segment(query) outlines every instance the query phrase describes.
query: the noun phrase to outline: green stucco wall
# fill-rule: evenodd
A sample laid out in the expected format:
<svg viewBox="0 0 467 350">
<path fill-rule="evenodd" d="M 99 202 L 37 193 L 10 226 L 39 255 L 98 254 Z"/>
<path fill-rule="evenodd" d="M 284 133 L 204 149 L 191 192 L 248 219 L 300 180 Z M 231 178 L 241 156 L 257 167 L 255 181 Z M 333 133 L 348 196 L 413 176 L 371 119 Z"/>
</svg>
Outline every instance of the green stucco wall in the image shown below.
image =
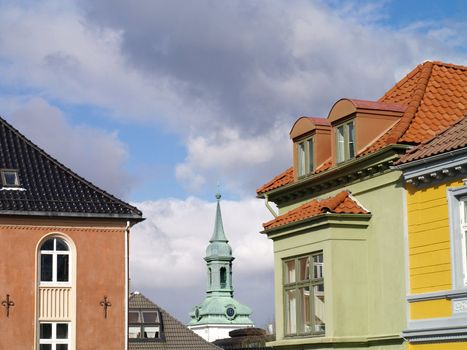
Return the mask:
<svg viewBox="0 0 467 350">
<path fill-rule="evenodd" d="M 372 215 L 367 222 L 354 222 L 347 219 L 335 219 L 328 221 L 328 225 L 310 224 L 300 230 L 293 226 L 286 232 L 270 236 L 274 241 L 275 277 L 276 341 L 270 344 L 276 346 L 286 345 L 301 349 L 318 348 L 326 343 L 341 344 L 338 348 L 367 349 L 404 349 L 403 344 L 393 344 L 401 341 L 399 335 L 406 325 L 405 297 L 406 293 L 405 280 L 404 216 L 403 201 L 404 191 L 400 184 L 400 172 L 392 171 L 382 175 L 346 186 L 320 196 L 325 198 L 343 190 L 350 190 L 352 194 Z M 324 254 L 326 311 L 326 333 L 324 337 L 284 338 L 283 266 L 281 261 L 285 258 L 323 250 Z M 281 208 L 281 213 L 312 199 L 307 197 L 304 202 Z"/>
</svg>

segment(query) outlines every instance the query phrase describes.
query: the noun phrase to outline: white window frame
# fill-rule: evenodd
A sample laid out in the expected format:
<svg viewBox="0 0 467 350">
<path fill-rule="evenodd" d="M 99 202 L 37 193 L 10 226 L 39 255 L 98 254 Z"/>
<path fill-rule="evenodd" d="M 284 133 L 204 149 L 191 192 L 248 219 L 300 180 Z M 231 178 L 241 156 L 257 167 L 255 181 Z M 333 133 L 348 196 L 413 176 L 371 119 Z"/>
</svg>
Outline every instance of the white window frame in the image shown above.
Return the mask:
<svg viewBox="0 0 467 350">
<path fill-rule="evenodd" d="M 68 345 L 68 350 L 71 350 L 71 341 L 72 337 L 71 332 L 72 328 L 70 322 L 62 321 L 58 322 L 40 322 L 39 325 L 39 331 L 42 324 L 51 324 L 52 326 L 52 331 L 51 338 L 49 339 L 44 339 L 40 338 L 40 333 L 39 336 L 39 350 L 40 350 L 40 345 L 52 345 L 52 349 L 50 350 L 56 350 L 56 345 L 61 345 L 63 344 Z M 67 324 L 68 326 L 68 338 L 64 339 L 57 339 L 57 324 Z"/>
<path fill-rule="evenodd" d="M 326 318 L 324 313 L 323 325 L 315 322 L 315 316 L 318 309 L 316 302 L 319 297 L 324 295 L 324 255 L 322 250 L 309 254 L 283 259 L 283 282 L 282 286 L 284 314 L 284 332 L 286 337 L 305 336 L 324 336 L 326 328 Z M 307 275 L 304 279 L 300 279 L 300 265 L 299 261 L 308 258 L 308 271 Z M 299 294 L 299 290 L 308 288 L 309 303 L 305 311 Z M 293 309 L 289 309 L 288 295 L 293 296 Z M 308 312 L 310 319 L 309 325 L 304 322 L 305 313 Z M 287 265 L 292 261 L 294 268 L 291 275 Z M 322 285 L 323 291 L 316 291 L 315 288 Z M 320 262 L 315 261 L 314 257 L 320 257 Z"/>
<path fill-rule="evenodd" d="M 39 286 L 71 286 L 72 272 L 72 257 L 70 244 L 64 239 L 60 237 L 51 236 L 44 240 L 39 248 Z M 68 255 L 68 281 L 57 281 L 57 261 L 58 255 Z M 42 267 L 41 263 L 43 254 L 46 255 L 52 255 L 52 281 L 41 281 Z M 43 244 L 50 239 L 54 239 L 54 245 L 53 250 L 41 250 Z M 57 240 L 60 240 L 65 243 L 68 248 L 68 251 L 58 250 L 56 248 Z"/>
<path fill-rule="evenodd" d="M 467 248 L 466 244 L 467 240 L 467 224 L 464 212 L 467 199 L 467 186 L 465 186 L 454 188 L 449 188 L 447 192 L 449 212 L 451 249 L 452 281 L 452 289 L 467 289 Z"/>
<path fill-rule="evenodd" d="M 297 173 L 299 178 L 311 174 L 315 170 L 314 163 L 314 137 L 307 137 L 307 138 L 300 140 L 296 142 L 297 152 Z"/>
<path fill-rule="evenodd" d="M 354 120 L 351 120 L 340 124 L 335 127 L 335 134 L 336 156 L 336 163 L 341 163 L 345 161 L 349 160 L 355 157 L 356 153 L 355 127 Z M 350 143 L 352 143 L 353 147 L 353 153 L 351 150 Z M 352 132 L 350 132 L 350 126 L 352 126 Z M 341 134 L 339 130 L 342 130 L 342 134 Z"/>
</svg>

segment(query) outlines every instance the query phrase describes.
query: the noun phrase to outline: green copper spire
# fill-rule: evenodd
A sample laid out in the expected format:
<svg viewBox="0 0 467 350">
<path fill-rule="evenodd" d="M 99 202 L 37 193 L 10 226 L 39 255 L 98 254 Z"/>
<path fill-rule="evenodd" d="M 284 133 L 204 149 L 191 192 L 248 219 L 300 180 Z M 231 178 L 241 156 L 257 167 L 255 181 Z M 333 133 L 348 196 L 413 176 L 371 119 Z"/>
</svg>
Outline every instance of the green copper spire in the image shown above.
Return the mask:
<svg viewBox="0 0 467 350">
<path fill-rule="evenodd" d="M 192 326 L 204 324 L 225 324 L 249 326 L 254 325 L 249 318 L 251 313 L 251 309 L 243 305 L 233 298 L 232 269 L 232 263 L 234 259 L 231 248 L 224 232 L 220 203 L 221 195 L 218 190 L 216 194 L 217 206 L 213 233 L 206 251 L 205 260 L 207 264 L 208 276 L 207 291 L 207 295 L 204 301 L 195 307 L 190 315 L 192 319 L 189 325 Z"/>
<path fill-rule="evenodd" d="M 210 240 L 211 244 L 213 242 L 228 242 L 224 232 L 222 217 L 220 206 L 220 203 L 221 195 L 218 190 L 216 194 L 217 205 L 215 222 L 213 234 Z"/>
</svg>

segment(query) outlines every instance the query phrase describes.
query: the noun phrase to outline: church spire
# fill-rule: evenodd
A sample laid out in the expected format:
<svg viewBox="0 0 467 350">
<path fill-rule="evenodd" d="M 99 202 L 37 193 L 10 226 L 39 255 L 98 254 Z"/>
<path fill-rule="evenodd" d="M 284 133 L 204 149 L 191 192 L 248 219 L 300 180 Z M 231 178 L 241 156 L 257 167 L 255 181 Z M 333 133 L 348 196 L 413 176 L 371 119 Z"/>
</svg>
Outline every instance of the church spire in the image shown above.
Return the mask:
<svg viewBox="0 0 467 350">
<path fill-rule="evenodd" d="M 215 221 L 214 229 L 213 234 L 210 240 L 211 244 L 213 242 L 223 242 L 227 243 L 228 241 L 225 235 L 223 225 L 222 216 L 220 207 L 220 203 L 221 195 L 219 191 L 216 194 L 217 205 Z"/>
</svg>

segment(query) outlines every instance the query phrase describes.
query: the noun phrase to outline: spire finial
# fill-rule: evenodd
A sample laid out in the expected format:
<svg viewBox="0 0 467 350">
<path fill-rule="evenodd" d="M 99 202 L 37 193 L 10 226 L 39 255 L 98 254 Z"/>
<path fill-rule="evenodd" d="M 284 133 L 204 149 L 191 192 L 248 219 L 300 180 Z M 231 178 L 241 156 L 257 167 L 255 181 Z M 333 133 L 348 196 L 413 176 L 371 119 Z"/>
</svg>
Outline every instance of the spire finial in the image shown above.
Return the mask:
<svg viewBox="0 0 467 350">
<path fill-rule="evenodd" d="M 215 196 L 218 202 L 220 200 L 222 196 L 221 197 L 220 188 L 220 183 L 218 180 L 217 187 L 217 191 Z"/>
</svg>

